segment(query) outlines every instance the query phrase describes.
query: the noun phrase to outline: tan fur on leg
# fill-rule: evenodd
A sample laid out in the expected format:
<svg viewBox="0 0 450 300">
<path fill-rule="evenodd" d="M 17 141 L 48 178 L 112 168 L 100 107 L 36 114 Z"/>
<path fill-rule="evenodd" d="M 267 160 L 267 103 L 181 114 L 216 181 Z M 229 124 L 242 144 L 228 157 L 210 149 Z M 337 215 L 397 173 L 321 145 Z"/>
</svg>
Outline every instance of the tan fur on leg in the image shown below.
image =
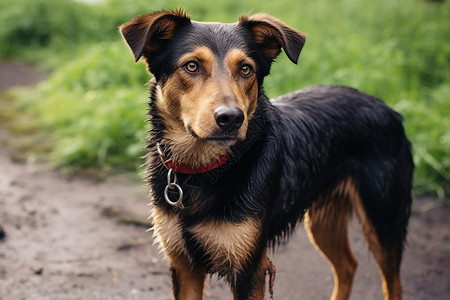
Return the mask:
<svg viewBox="0 0 450 300">
<path fill-rule="evenodd" d="M 336 300 L 343 300 L 349 298 L 354 275 L 357 266 L 357 262 L 352 253 L 348 240 L 347 233 L 348 221 L 351 210 L 345 183 L 338 186 L 334 192 L 329 196 L 330 200 L 319 199 L 319 203 L 325 200 L 324 204 L 320 206 L 314 204 L 305 215 L 305 229 L 307 230 L 308 236 L 311 242 L 328 261 L 333 271 L 334 279 L 334 287 L 331 299 Z"/>
<path fill-rule="evenodd" d="M 356 197 L 352 199 L 352 204 L 362 226 L 364 234 L 369 245 L 369 247 L 375 258 L 382 278 L 382 286 L 385 300 L 400 300 L 402 297 L 402 287 L 400 277 L 400 263 L 399 259 L 394 251 L 389 252 L 381 246 L 376 232 L 368 218 L 360 198 Z"/>
<path fill-rule="evenodd" d="M 194 269 L 187 258 L 183 255 L 170 255 L 169 258 L 171 267 L 172 275 L 173 297 L 177 300 L 202 300 L 203 298 L 204 283 L 205 279 L 205 274 L 202 270 Z"/>
</svg>

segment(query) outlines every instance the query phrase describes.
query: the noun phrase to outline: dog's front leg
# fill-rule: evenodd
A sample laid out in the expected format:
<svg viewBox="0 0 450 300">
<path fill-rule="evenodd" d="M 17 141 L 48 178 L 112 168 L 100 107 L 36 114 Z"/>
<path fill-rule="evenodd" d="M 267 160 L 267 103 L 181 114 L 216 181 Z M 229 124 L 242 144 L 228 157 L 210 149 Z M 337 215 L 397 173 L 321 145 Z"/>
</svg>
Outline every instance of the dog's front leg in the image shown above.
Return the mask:
<svg viewBox="0 0 450 300">
<path fill-rule="evenodd" d="M 203 300 L 203 295 L 205 276 L 205 272 L 194 267 L 186 256 L 181 254 L 181 255 L 169 255 L 170 264 L 170 268 L 172 273 L 172 282 L 173 296 L 175 300 Z"/>
<path fill-rule="evenodd" d="M 269 285 L 270 299 L 273 299 L 273 287 L 275 276 L 275 267 L 271 261 L 265 253 L 262 258 L 259 262 L 255 268 L 256 271 L 252 273 L 250 272 L 246 272 L 240 275 L 238 275 L 233 286 L 233 292 L 234 300 L 262 300 L 264 299 L 266 284 L 265 285 L 266 275 L 269 275 Z"/>
</svg>

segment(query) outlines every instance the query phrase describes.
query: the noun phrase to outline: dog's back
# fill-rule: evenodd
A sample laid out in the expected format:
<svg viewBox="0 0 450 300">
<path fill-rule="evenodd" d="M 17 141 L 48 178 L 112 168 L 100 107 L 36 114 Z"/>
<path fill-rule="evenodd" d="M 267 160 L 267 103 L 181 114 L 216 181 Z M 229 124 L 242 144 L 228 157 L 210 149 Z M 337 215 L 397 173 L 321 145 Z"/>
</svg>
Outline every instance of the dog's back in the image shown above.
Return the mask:
<svg viewBox="0 0 450 300">
<path fill-rule="evenodd" d="M 272 101 L 278 115 L 273 120 L 269 135 L 277 142 L 269 141 L 284 163 L 285 169 L 278 178 L 285 183 L 281 184 L 285 189 L 282 194 L 281 205 L 275 205 L 274 210 L 281 206 L 284 211 L 292 212 L 289 225 L 294 225 L 298 219 L 298 215 L 308 208 L 319 196 L 329 194 L 339 183 L 351 179 L 361 196 L 364 207 L 383 245 L 390 246 L 395 242 L 404 241 L 409 211 L 411 200 L 410 194 L 413 166 L 410 145 L 405 136 L 401 116 L 384 104 L 381 100 L 351 88 L 338 86 L 317 86 L 280 96 Z M 274 227 L 284 231 L 285 219 L 274 218 Z M 297 194 L 289 195 L 284 191 L 297 191 Z M 300 208 L 298 199 L 303 200 Z"/>
</svg>

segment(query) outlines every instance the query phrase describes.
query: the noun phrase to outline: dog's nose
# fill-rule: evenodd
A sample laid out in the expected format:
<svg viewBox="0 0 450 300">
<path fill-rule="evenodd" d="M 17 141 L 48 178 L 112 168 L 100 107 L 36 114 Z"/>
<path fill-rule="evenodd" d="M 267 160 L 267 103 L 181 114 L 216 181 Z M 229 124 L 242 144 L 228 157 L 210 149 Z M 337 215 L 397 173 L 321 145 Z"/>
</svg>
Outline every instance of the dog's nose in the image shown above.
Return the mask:
<svg viewBox="0 0 450 300">
<path fill-rule="evenodd" d="M 240 128 L 244 120 L 244 114 L 240 108 L 234 107 L 224 106 L 220 106 L 215 110 L 214 115 L 216 122 L 220 128 L 224 131 L 226 130 L 231 131 L 236 130 Z"/>
</svg>

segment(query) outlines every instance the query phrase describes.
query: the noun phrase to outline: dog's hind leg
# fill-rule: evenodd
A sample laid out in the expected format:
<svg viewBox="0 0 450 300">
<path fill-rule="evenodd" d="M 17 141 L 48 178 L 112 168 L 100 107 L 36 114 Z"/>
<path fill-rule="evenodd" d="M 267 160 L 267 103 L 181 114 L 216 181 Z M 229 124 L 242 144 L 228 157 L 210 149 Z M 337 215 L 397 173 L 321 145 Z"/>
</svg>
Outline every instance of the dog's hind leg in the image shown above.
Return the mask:
<svg viewBox="0 0 450 300">
<path fill-rule="evenodd" d="M 173 296 L 175 300 L 203 300 L 203 294 L 205 278 L 205 271 L 195 269 L 189 261 L 184 255 L 180 254 L 181 255 L 169 255 L 170 265 L 171 265 L 172 279 Z"/>
<path fill-rule="evenodd" d="M 354 275 L 357 267 L 357 262 L 351 250 L 347 234 L 348 222 L 351 211 L 351 207 L 347 197 L 340 193 L 332 193 L 332 195 L 319 199 L 319 203 L 313 205 L 306 213 L 304 223 L 309 239 L 316 248 L 329 262 L 333 272 L 334 278 L 334 287 L 331 300 L 343 300 L 349 298 Z"/>
<path fill-rule="evenodd" d="M 374 228 L 367 216 L 366 212 L 360 198 L 352 198 L 352 204 L 362 226 L 364 234 L 369 245 L 369 247 L 375 258 L 382 278 L 382 286 L 385 300 L 400 300 L 402 297 L 402 287 L 400 277 L 400 259 L 401 247 L 400 242 L 389 249 L 384 248 L 381 244 Z"/>
</svg>

